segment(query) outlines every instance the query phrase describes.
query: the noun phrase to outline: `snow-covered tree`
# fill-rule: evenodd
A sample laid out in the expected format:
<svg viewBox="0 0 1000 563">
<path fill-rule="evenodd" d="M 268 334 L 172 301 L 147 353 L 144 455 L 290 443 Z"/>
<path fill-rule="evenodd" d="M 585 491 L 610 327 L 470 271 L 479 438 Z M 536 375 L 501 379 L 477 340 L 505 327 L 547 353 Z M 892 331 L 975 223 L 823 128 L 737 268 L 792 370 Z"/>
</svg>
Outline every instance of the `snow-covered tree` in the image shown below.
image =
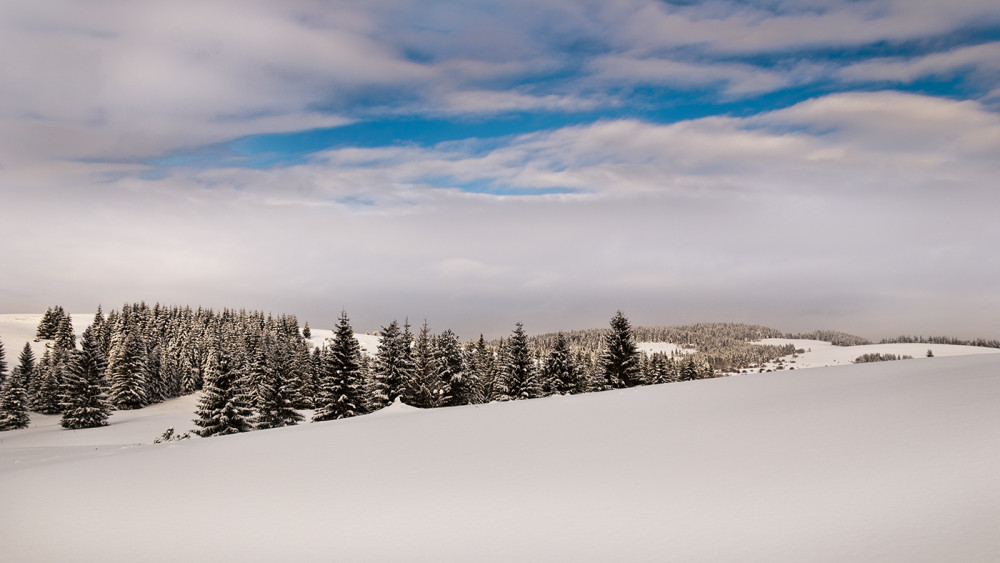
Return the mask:
<svg viewBox="0 0 1000 563">
<path fill-rule="evenodd" d="M 521 322 L 517 322 L 508 343 L 507 348 L 504 378 L 505 398 L 509 400 L 527 399 L 541 396 L 541 387 L 538 380 L 536 368 L 528 342 L 527 336 Z"/>
<path fill-rule="evenodd" d="M 6 359 L 6 354 L 2 340 L 0 340 L 0 388 L 5 380 L 8 365 Z"/>
<path fill-rule="evenodd" d="M 584 386 L 582 370 L 577 364 L 570 350 L 568 341 L 564 334 L 559 332 L 553 346 L 545 360 L 543 371 L 543 381 L 544 391 L 548 394 L 559 394 L 578 393 L 582 391 Z"/>
<path fill-rule="evenodd" d="M 25 384 L 25 379 L 18 366 L 14 368 L 0 389 L 0 431 L 21 429 L 29 426 L 30 420 L 27 391 Z"/>
<path fill-rule="evenodd" d="M 472 404 L 476 402 L 476 388 L 478 384 L 475 378 L 475 374 L 468 369 L 462 348 L 457 335 L 450 329 L 444 329 L 434 340 L 434 357 L 439 370 L 439 376 L 448 388 L 449 397 L 446 403 L 449 407 Z"/>
<path fill-rule="evenodd" d="M 259 429 L 282 427 L 296 424 L 304 418 L 293 407 L 292 400 L 294 392 L 292 378 L 292 361 L 287 349 L 289 343 L 276 337 L 272 334 L 266 334 L 263 340 L 263 345 L 265 360 L 264 372 L 257 389 L 257 415 L 254 426 Z"/>
<path fill-rule="evenodd" d="M 19 363 L 17 367 L 20 368 L 22 377 L 25 378 L 24 385 L 25 389 L 28 388 L 31 376 L 35 373 L 35 357 L 30 345 L 30 343 L 26 342 L 23 347 L 19 356 Z"/>
<path fill-rule="evenodd" d="M 62 356 L 68 352 L 62 350 L 46 347 L 45 353 L 36 367 L 35 379 L 37 386 L 31 399 L 32 410 L 44 414 L 58 414 L 61 409 L 62 390 L 61 386 L 64 376 L 65 362 Z"/>
<path fill-rule="evenodd" d="M 415 341 L 411 354 L 413 364 L 412 375 L 406 383 L 402 400 L 407 404 L 421 408 L 433 408 L 446 405 L 449 395 L 447 383 L 440 377 L 441 371 L 434 354 L 433 342 L 426 319 Z"/>
<path fill-rule="evenodd" d="M 319 385 L 319 401 L 313 422 L 339 419 L 365 414 L 366 404 L 364 393 L 365 383 L 361 362 L 360 345 L 355 337 L 347 313 L 342 311 L 335 332 L 333 342 L 323 355 L 321 379 Z"/>
<path fill-rule="evenodd" d="M 606 389 L 630 387 L 642 384 L 641 372 L 639 368 L 639 353 L 634 337 L 631 325 L 622 312 L 618 311 L 611 321 L 611 330 L 606 339 L 606 349 L 602 357 L 602 364 L 604 375 L 604 385 Z"/>
<path fill-rule="evenodd" d="M 203 371 L 204 379 L 204 393 L 199 402 L 194 423 L 202 428 L 197 433 L 204 437 L 233 434 L 252 430 L 253 413 L 246 393 L 242 386 L 241 375 L 236 367 L 230 354 L 225 352 L 220 353 L 213 349 L 209 354 Z"/>
<path fill-rule="evenodd" d="M 72 352 L 62 388 L 62 400 L 60 404 L 63 414 L 60 424 L 65 428 L 76 429 L 106 426 L 109 416 L 110 407 L 102 386 L 102 380 L 106 367 L 102 364 L 100 345 L 94 338 L 90 326 L 83 332 L 82 350 Z"/>
<path fill-rule="evenodd" d="M 378 351 L 375 357 L 373 372 L 374 382 L 372 396 L 372 405 L 375 409 L 385 407 L 403 395 L 405 383 L 410 379 L 412 372 L 412 365 L 410 361 L 410 340 L 400 329 L 398 322 L 394 320 L 388 325 L 382 327 Z"/>
<path fill-rule="evenodd" d="M 110 385 L 110 399 L 113 406 L 118 410 L 138 409 L 148 404 L 147 391 L 147 353 L 144 342 L 140 338 L 137 330 L 133 327 L 127 327 L 120 333 L 115 335 L 116 341 L 112 343 L 111 351 L 108 362 L 108 378 Z"/>
</svg>

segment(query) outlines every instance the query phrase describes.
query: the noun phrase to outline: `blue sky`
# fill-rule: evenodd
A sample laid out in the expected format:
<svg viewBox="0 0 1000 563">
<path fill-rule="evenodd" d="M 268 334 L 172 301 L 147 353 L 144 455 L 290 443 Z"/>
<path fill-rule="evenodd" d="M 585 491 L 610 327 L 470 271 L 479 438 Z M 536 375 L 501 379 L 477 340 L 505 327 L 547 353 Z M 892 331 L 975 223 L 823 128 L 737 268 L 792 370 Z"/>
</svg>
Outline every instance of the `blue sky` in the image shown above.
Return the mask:
<svg viewBox="0 0 1000 563">
<path fill-rule="evenodd" d="M 873 337 L 915 332 L 997 337 L 1000 278 L 994 255 L 1000 146 L 1000 8 L 990 1 L 929 2 L 824 0 L 739 2 L 569 1 L 533 2 L 302 2 L 6 2 L 0 9 L 0 252 L 12 273 L 0 279 L 0 310 L 33 312 L 55 303 L 83 311 L 137 299 L 294 312 L 322 327 L 346 307 L 359 328 L 373 330 L 395 318 L 428 318 L 433 328 L 452 327 L 465 337 L 504 334 L 520 319 L 533 332 L 604 325 L 617 308 L 642 325 L 717 320 L 765 323 L 787 330 L 842 329 Z"/>
</svg>

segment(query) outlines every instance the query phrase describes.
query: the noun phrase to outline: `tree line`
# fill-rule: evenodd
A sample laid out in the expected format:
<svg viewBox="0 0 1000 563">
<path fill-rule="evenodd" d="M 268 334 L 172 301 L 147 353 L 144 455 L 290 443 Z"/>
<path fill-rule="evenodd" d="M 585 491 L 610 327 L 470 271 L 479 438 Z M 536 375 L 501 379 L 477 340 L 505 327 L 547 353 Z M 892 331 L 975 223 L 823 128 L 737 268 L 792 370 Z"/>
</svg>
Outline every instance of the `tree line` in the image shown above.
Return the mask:
<svg viewBox="0 0 1000 563">
<path fill-rule="evenodd" d="M 572 344 L 572 338 L 560 333 L 545 347 L 531 340 L 518 322 L 509 337 L 487 342 L 483 337 L 463 344 L 450 328 L 433 334 L 426 320 L 416 332 L 406 320 L 381 327 L 378 352 L 363 355 L 345 311 L 338 319 L 332 340 L 319 346 L 310 345 L 308 324 L 301 329 L 294 315 L 270 316 L 258 311 L 196 309 L 135 303 L 104 315 L 100 307 L 77 344 L 70 317 L 61 307 L 49 308 L 38 327 L 37 338 L 46 341 L 44 355 L 37 360 L 27 342 L 9 377 L 0 342 L 0 429 L 26 428 L 30 411 L 59 415 L 65 428 L 85 428 L 105 425 L 112 410 L 136 409 L 201 390 L 195 421 L 202 437 L 296 424 L 303 419 L 302 411 L 312 411 L 312 421 L 339 419 L 375 411 L 398 400 L 417 407 L 428 408 L 524 399 L 712 377 L 712 367 L 700 359 L 639 354 L 634 330 L 623 313 L 616 314 L 599 353 Z"/>
</svg>

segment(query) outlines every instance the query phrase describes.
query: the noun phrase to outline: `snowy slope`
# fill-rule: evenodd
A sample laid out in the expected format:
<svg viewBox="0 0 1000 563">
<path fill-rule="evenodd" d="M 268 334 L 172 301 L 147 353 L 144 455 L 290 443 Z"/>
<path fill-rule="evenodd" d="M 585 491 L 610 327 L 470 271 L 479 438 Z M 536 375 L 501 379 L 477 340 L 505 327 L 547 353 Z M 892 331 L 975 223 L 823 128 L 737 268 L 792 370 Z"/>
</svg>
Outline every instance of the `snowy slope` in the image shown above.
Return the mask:
<svg viewBox="0 0 1000 563">
<path fill-rule="evenodd" d="M 915 358 L 925 357 L 928 350 L 932 350 L 935 357 L 941 357 L 1000 353 L 1000 349 L 971 346 L 918 343 L 896 343 L 855 346 L 835 346 L 828 342 L 816 340 L 774 339 L 766 339 L 759 342 L 761 344 L 782 345 L 790 343 L 805 351 L 797 357 L 787 356 L 783 358 L 786 368 L 791 367 L 798 369 L 850 364 L 857 358 L 865 354 L 893 354 L 897 356 L 911 356 Z M 767 370 L 776 367 L 774 363 L 764 366 Z"/>
<path fill-rule="evenodd" d="M 981 355 L 859 365 L 716 379 L 586 395 L 426 411 L 396 407 L 393 413 L 217 438 L 126 448 L 90 458 L 0 467 L 0 553 L 8 561 L 574 561 L 998 561 L 1000 549 L 1000 355 Z"/>
</svg>

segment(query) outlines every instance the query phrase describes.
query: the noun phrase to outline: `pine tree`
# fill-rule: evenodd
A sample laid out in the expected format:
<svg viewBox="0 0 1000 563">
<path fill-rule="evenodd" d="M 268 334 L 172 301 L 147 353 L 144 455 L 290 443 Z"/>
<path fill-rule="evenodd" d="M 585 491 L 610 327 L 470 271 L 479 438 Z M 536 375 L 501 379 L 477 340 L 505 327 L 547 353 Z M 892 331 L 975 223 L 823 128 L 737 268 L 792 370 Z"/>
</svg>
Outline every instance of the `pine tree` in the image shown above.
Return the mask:
<svg viewBox="0 0 1000 563">
<path fill-rule="evenodd" d="M 22 376 L 26 378 L 25 387 L 27 389 L 27 381 L 34 372 L 35 370 L 35 357 L 30 345 L 28 342 L 26 342 L 19 356 L 19 366 Z"/>
<path fill-rule="evenodd" d="M 1 388 L 5 380 L 7 368 L 6 355 L 4 347 L 2 340 L 0 340 L 0 386 Z"/>
<path fill-rule="evenodd" d="M 230 354 L 226 352 L 218 352 L 214 349 L 209 352 L 203 372 L 204 380 L 204 393 L 199 402 L 195 424 L 202 428 L 196 433 L 203 437 L 232 434 L 250 431 L 252 427 L 251 421 L 253 414 L 242 385 L 241 376 Z"/>
<path fill-rule="evenodd" d="M 477 404 L 487 402 L 493 399 L 493 390 L 496 377 L 495 360 L 492 349 L 488 347 L 482 333 L 477 342 L 468 344 L 468 369 L 474 382 L 473 391 L 474 397 L 472 402 Z"/>
<path fill-rule="evenodd" d="M 360 345 L 355 337 L 347 313 L 342 311 L 335 332 L 332 344 L 323 357 L 322 365 L 323 369 L 319 393 L 320 402 L 313 418 L 313 422 L 332 420 L 356 416 L 365 413 L 364 378 L 361 367 Z"/>
<path fill-rule="evenodd" d="M 508 344 L 504 378 L 504 383 L 507 399 L 512 400 L 535 398 L 541 396 L 541 390 L 528 341 L 521 322 L 517 322 Z"/>
<path fill-rule="evenodd" d="M 679 381 L 688 381 L 701 379 L 701 374 L 696 363 L 695 362 L 693 356 L 688 356 L 687 360 L 681 369 L 679 377 Z"/>
<path fill-rule="evenodd" d="M 373 370 L 374 383 L 372 397 L 372 408 L 377 409 L 387 406 L 403 395 L 405 382 L 412 377 L 412 366 L 409 353 L 410 341 L 399 328 L 398 322 L 394 320 L 387 326 L 382 326 L 379 347 L 375 359 Z"/>
<path fill-rule="evenodd" d="M 446 405 L 449 395 L 449 390 L 447 384 L 441 377 L 441 371 L 434 355 L 433 344 L 428 324 L 425 320 L 415 341 L 411 354 L 413 365 L 411 376 L 406 383 L 402 400 L 407 404 L 421 408 L 434 408 Z"/>
<path fill-rule="evenodd" d="M 15 430 L 29 427 L 30 422 L 27 392 L 25 385 L 25 379 L 18 366 L 14 368 L 11 374 L 0 388 L 0 431 Z"/>
<path fill-rule="evenodd" d="M 639 368 L 639 354 L 630 323 L 620 310 L 611 320 L 611 331 L 606 338 L 606 350 L 602 358 L 602 364 L 604 375 L 604 385 L 606 389 L 630 387 L 642 384 L 641 375 Z"/>
<path fill-rule="evenodd" d="M 553 347 L 546 359 L 543 371 L 544 391 L 548 394 L 561 394 L 578 393 L 583 390 L 583 374 L 581 369 L 574 360 L 570 350 L 568 341 L 561 331 L 557 336 Z"/>
<path fill-rule="evenodd" d="M 147 391 L 147 354 L 144 344 L 137 334 L 138 330 L 126 328 L 124 336 L 119 336 L 119 341 L 113 344 L 108 363 L 108 379 L 110 383 L 110 400 L 114 407 L 119 410 L 138 409 L 148 404 Z"/>
<path fill-rule="evenodd" d="M 46 340 L 54 338 L 58 322 L 58 317 L 51 307 L 49 307 L 44 314 L 36 331 L 36 338 L 42 340 Z"/>
<path fill-rule="evenodd" d="M 42 358 L 36 367 L 36 374 L 37 388 L 31 400 L 33 410 L 42 414 L 58 414 L 61 409 L 60 405 L 62 392 L 61 386 L 63 378 L 64 363 L 59 357 L 63 352 L 59 350 L 55 350 L 47 346 Z"/>
<path fill-rule="evenodd" d="M 302 337 L 306 339 L 310 339 L 311 337 L 311 330 L 307 321 L 305 323 L 302 330 Z"/>
<path fill-rule="evenodd" d="M 294 391 L 291 384 L 292 362 L 287 350 L 288 343 L 278 339 L 272 334 L 266 334 L 263 343 L 265 362 L 265 369 L 257 390 L 257 416 L 254 426 L 259 429 L 272 428 L 295 425 L 304 418 L 293 409 L 292 399 Z"/>
<path fill-rule="evenodd" d="M 61 406 L 63 414 L 60 424 L 65 428 L 74 429 L 97 427 L 107 425 L 110 407 L 102 387 L 102 378 L 106 368 L 101 361 L 100 344 L 94 339 L 90 326 L 83 333 L 82 349 L 71 354 L 69 365 L 62 388 L 62 399 Z"/>
<path fill-rule="evenodd" d="M 446 329 L 434 339 L 434 355 L 440 378 L 447 387 L 449 397 L 445 404 L 449 406 L 457 406 L 476 403 L 475 390 L 477 383 L 474 379 L 475 374 L 468 370 L 460 342 L 457 335 L 450 329 Z"/>
<path fill-rule="evenodd" d="M 54 338 L 55 342 L 55 347 L 59 349 L 70 350 L 74 350 L 76 346 L 76 339 L 72 325 L 71 318 L 68 314 L 62 313 L 57 322 Z"/>
</svg>

